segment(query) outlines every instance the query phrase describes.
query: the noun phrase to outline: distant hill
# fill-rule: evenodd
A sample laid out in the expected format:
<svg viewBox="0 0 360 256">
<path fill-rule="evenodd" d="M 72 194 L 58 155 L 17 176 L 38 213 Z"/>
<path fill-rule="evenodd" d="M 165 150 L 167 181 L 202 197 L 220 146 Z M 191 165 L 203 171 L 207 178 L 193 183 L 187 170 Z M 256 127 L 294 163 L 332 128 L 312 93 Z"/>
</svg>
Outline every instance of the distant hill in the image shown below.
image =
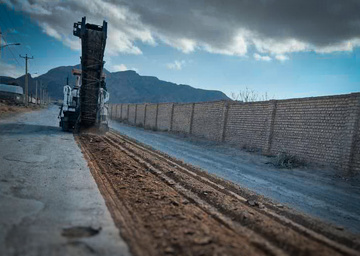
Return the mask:
<svg viewBox="0 0 360 256">
<path fill-rule="evenodd" d="M 142 76 L 134 71 L 124 71 L 111 73 L 105 69 L 107 87 L 110 94 L 110 103 L 136 103 L 183 102 L 195 102 L 221 100 L 226 100 L 230 99 L 225 94 L 220 91 L 197 89 L 187 85 L 179 85 L 174 83 L 163 81 L 151 76 Z M 36 81 L 41 81 L 44 87 L 47 87 L 50 96 L 54 99 L 63 99 L 63 87 L 66 82 L 66 78 L 69 77 L 69 81 L 71 85 L 75 84 L 75 77 L 71 74 L 72 68 L 79 68 L 79 64 L 75 66 L 62 66 L 50 70 L 46 73 L 33 79 L 29 74 L 29 93 L 35 95 L 35 87 Z M 17 84 L 24 87 L 25 75 L 18 78 L 1 77 L 1 83 Z"/>
<path fill-rule="evenodd" d="M 5 76 L 0 76 L 0 84 L 10 84 L 13 80 L 14 82 L 14 78 Z"/>
</svg>

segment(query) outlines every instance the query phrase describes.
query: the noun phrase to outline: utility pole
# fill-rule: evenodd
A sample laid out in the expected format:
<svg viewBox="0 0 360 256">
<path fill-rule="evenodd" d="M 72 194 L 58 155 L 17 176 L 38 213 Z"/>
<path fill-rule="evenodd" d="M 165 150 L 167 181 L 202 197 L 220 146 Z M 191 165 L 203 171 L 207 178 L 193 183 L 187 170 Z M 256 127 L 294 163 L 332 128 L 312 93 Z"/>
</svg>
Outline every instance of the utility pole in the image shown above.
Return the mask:
<svg viewBox="0 0 360 256">
<path fill-rule="evenodd" d="M 39 101 L 39 105 L 41 105 L 41 82 L 39 82 L 39 87 L 38 85 L 39 89 L 38 87 L 39 91 L 38 93 Z"/>
<path fill-rule="evenodd" d="M 43 87 L 43 105 L 45 105 L 45 89 Z"/>
<path fill-rule="evenodd" d="M 35 103 L 37 106 L 38 102 L 38 89 L 37 91 L 38 87 L 38 82 L 36 79 L 36 84 L 35 97 L 35 101 L 36 101 Z"/>
<path fill-rule="evenodd" d="M 43 84 L 43 104 L 46 105 L 47 103 L 47 86 L 44 86 Z"/>
<path fill-rule="evenodd" d="M 28 61 L 29 59 L 33 59 L 33 55 L 32 57 L 28 57 L 26 53 L 26 56 L 23 56 L 19 55 L 20 57 L 25 59 L 25 73 L 26 71 L 25 76 L 25 105 L 28 106 L 28 99 L 29 101 L 28 96 Z"/>
<path fill-rule="evenodd" d="M 1 27 L 0 29 L 0 58 L 1 60 L 2 47 L 1 48 L 2 44 L 2 36 Z"/>
<path fill-rule="evenodd" d="M 41 80 L 39 83 L 39 105 L 41 105 Z"/>
</svg>

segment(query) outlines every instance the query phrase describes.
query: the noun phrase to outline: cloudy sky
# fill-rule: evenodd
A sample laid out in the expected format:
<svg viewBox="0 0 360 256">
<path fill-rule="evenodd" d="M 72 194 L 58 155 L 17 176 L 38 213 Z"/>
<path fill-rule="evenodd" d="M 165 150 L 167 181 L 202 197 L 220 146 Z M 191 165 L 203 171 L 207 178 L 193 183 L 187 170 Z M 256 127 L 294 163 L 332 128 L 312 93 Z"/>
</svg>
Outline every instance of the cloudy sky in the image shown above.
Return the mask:
<svg viewBox="0 0 360 256">
<path fill-rule="evenodd" d="M 105 56 L 107 69 L 111 71 L 135 70 L 142 75 L 156 76 L 160 79 L 207 89 L 221 90 L 229 95 L 247 88 L 279 98 L 286 98 L 346 93 L 360 91 L 360 0 L 311 0 L 181 0 L 52 0 L 1 0 L 0 9 L 0 26 L 4 36 L 2 44 L 20 42 L 22 46 L 10 46 L 3 49 L 0 65 L 0 75 L 17 76 L 24 72 L 24 60 L 19 58 L 19 54 L 28 54 L 35 57 L 30 62 L 30 73 L 41 74 L 54 67 L 62 65 L 73 65 L 79 63 L 80 40 L 72 35 L 72 24 L 86 15 L 88 22 L 101 24 L 104 19 L 108 22 L 108 38 Z"/>
</svg>

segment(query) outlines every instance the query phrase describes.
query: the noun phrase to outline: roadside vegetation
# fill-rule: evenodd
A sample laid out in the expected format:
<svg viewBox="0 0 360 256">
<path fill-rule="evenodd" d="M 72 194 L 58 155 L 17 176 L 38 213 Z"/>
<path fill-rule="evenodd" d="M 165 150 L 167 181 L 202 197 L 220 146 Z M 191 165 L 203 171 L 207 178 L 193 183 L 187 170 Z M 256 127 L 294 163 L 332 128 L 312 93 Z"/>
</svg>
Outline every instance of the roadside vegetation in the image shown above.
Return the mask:
<svg viewBox="0 0 360 256">
<path fill-rule="evenodd" d="M 23 104 L 17 103 L 12 101 L 2 100 L 0 98 L 0 119 L 1 119 L 8 115 L 16 113 L 25 112 L 40 108 L 40 106 L 36 105 L 32 105 L 32 104 L 27 107 Z"/>
</svg>

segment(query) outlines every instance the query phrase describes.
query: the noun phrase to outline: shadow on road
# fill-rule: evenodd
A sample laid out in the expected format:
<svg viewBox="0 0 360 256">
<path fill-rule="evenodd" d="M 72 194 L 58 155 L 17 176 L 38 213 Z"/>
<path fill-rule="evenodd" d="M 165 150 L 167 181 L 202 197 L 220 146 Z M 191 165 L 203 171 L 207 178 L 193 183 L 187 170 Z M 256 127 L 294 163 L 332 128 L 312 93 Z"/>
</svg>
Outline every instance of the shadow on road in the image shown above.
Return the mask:
<svg viewBox="0 0 360 256">
<path fill-rule="evenodd" d="M 40 134 L 58 134 L 65 133 L 60 129 L 62 128 L 54 126 L 38 125 L 33 124 L 15 123 L 8 123 L 6 124 L 0 124 L 0 136 L 3 135 L 10 135 L 31 134 L 35 134 L 33 133 Z"/>
</svg>

